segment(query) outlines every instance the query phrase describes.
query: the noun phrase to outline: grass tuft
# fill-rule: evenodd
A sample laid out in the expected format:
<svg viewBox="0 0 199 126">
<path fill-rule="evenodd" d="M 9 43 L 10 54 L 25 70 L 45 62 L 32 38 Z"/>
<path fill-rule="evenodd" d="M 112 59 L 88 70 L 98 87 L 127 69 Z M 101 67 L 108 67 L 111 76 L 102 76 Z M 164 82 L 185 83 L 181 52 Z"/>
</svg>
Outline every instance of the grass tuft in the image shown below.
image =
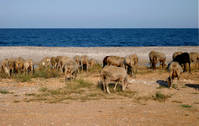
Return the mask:
<svg viewBox="0 0 199 126">
<path fill-rule="evenodd" d="M 0 93 L 3 94 L 9 94 L 10 92 L 6 90 L 2 89 L 4 90 L 0 89 Z"/>
<path fill-rule="evenodd" d="M 36 70 L 32 77 L 35 78 L 39 77 L 40 78 L 47 78 L 45 79 L 51 78 L 55 78 L 60 76 L 60 73 L 56 70 L 48 68 L 41 68 L 37 70 Z"/>
<path fill-rule="evenodd" d="M 160 92 L 155 92 L 157 93 L 153 96 L 152 96 L 154 100 L 156 100 L 160 102 L 164 102 L 169 98 L 172 96 L 165 95 Z"/>
<path fill-rule="evenodd" d="M 181 107 L 186 108 L 191 108 L 192 106 L 191 105 L 183 104 L 182 103 Z"/>
<path fill-rule="evenodd" d="M 27 82 L 31 81 L 31 76 L 29 75 L 19 74 L 15 76 L 15 79 L 20 82 Z"/>
</svg>

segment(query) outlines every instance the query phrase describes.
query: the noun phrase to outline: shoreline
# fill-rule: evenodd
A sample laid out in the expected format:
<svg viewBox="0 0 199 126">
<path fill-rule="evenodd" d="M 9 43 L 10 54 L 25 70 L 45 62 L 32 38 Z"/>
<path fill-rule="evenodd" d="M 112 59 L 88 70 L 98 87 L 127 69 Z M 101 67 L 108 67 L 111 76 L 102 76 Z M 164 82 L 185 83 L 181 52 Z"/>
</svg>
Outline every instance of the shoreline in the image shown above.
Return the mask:
<svg viewBox="0 0 199 126">
<path fill-rule="evenodd" d="M 199 52 L 199 46 L 157 46 L 137 47 L 47 47 L 27 46 L 0 46 L 0 61 L 1 61 L 6 58 L 11 58 L 22 57 L 26 59 L 32 59 L 34 63 L 38 63 L 43 57 L 50 56 L 48 57 L 57 56 L 67 56 L 72 57 L 76 55 L 86 55 L 90 57 L 88 58 L 93 58 L 99 61 L 102 61 L 105 56 L 111 55 L 120 56 L 124 56 L 122 57 L 132 54 L 137 54 L 137 55 L 139 59 L 139 64 L 141 65 L 145 65 L 149 62 L 148 59 L 148 53 L 153 50 L 158 51 L 165 53 L 165 54 L 167 58 L 167 63 L 171 61 L 172 57 L 172 54 L 177 51 L 192 52 Z"/>
</svg>

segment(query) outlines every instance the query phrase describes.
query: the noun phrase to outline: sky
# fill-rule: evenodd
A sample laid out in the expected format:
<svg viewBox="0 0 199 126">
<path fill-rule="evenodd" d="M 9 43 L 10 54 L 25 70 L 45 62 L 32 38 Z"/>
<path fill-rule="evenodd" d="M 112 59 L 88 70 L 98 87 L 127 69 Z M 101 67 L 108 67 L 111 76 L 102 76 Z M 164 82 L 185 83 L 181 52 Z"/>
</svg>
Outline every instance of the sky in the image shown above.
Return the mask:
<svg viewBox="0 0 199 126">
<path fill-rule="evenodd" d="M 0 28 L 198 28 L 198 0 L 0 0 Z"/>
</svg>

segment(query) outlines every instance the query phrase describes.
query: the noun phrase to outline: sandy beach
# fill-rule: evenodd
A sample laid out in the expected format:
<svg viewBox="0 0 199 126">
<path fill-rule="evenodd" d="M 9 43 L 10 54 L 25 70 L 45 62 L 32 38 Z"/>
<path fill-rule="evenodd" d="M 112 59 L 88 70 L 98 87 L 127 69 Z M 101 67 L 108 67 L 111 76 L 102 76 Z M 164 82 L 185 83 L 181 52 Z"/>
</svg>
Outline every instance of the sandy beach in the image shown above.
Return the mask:
<svg viewBox="0 0 199 126">
<path fill-rule="evenodd" d="M 29 58 L 33 59 L 33 62 L 37 63 L 38 62 L 44 57 L 49 56 L 49 57 L 54 56 L 67 56 L 72 57 L 76 55 L 87 55 L 91 58 L 94 58 L 100 61 L 106 56 L 110 55 L 121 56 L 126 56 L 134 53 L 138 55 L 140 65 L 144 65 L 144 64 L 148 63 L 148 55 L 151 50 L 159 51 L 165 53 L 167 58 L 167 64 L 170 60 L 171 62 L 172 54 L 177 51 L 192 52 L 199 52 L 199 46 L 180 46 L 178 47 L 0 47 L 0 52 L 1 58 L 0 56 L 0 61 L 5 58 L 9 58 L 22 57 L 26 59 Z"/>
</svg>

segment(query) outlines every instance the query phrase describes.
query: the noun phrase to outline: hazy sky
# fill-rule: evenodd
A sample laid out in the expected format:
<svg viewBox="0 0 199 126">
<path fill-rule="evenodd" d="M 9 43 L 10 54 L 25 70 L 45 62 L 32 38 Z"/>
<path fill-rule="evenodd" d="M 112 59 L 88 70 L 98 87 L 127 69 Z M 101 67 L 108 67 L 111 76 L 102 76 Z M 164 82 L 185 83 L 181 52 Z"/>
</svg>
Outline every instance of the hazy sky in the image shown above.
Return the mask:
<svg viewBox="0 0 199 126">
<path fill-rule="evenodd" d="M 65 28 L 120 28 L 118 27 L 127 28 L 137 28 L 141 27 L 148 28 L 158 28 L 162 27 L 171 28 L 189 28 L 198 27 L 198 0 L 0 0 L 0 28 Z"/>
</svg>

